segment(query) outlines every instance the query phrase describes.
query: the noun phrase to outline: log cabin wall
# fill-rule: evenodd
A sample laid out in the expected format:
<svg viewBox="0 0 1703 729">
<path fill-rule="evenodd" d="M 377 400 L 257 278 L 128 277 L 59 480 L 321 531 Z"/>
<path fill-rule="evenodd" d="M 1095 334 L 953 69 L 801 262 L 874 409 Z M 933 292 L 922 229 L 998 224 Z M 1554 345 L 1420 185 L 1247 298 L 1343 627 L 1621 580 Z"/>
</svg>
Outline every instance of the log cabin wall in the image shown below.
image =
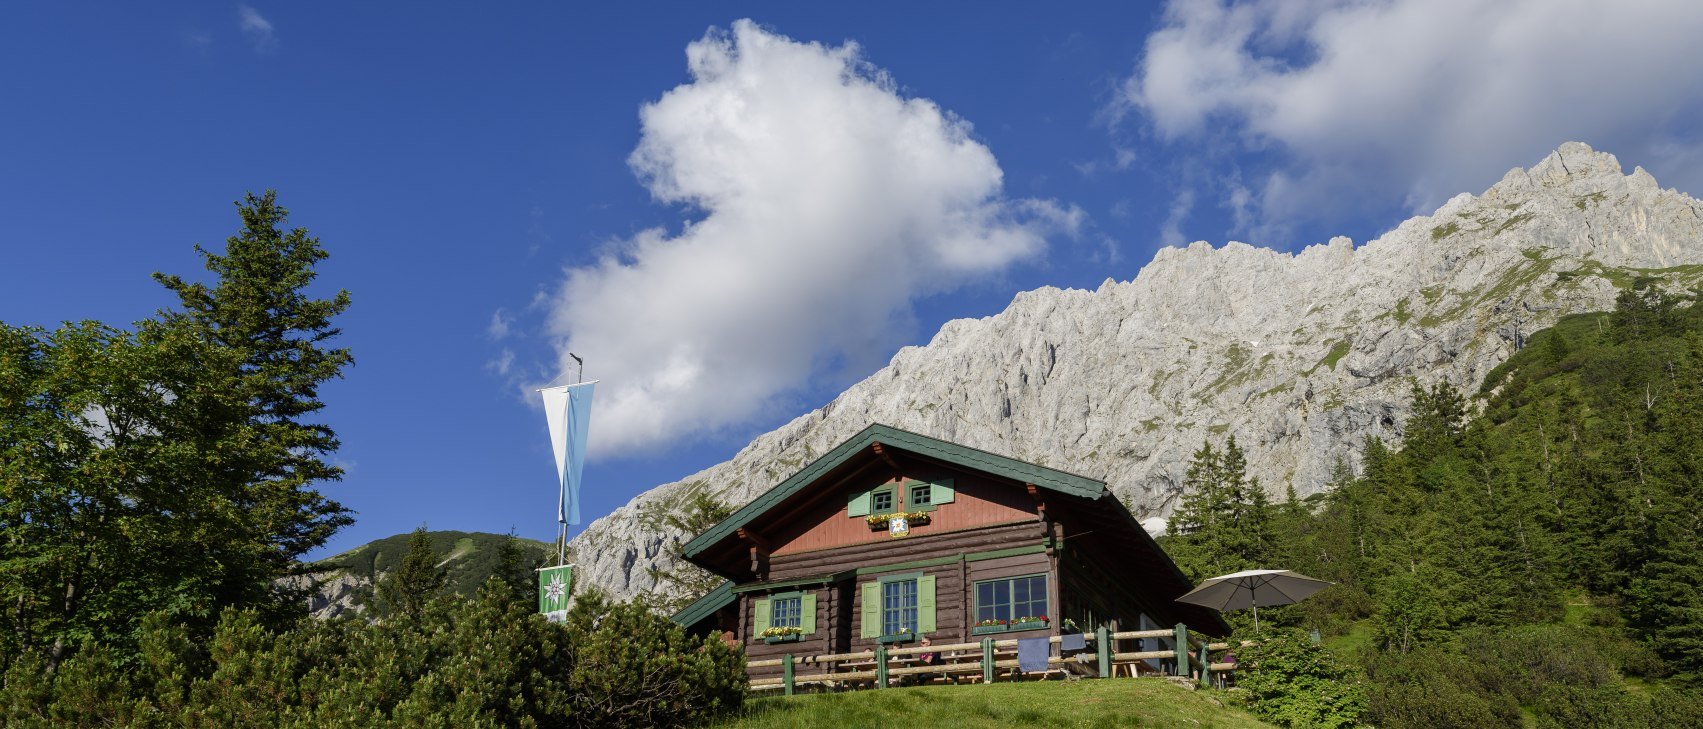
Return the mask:
<svg viewBox="0 0 1703 729">
<path fill-rule="evenodd" d="M 814 595 L 816 599 L 816 630 L 813 634 L 802 636 L 798 641 L 769 644 L 760 636 L 755 633 L 756 618 L 754 609 L 743 610 L 745 623 L 741 626 L 740 635 L 745 636 L 744 640 L 748 661 L 776 658 L 789 653 L 797 656 L 818 655 L 839 652 L 834 646 L 835 631 L 829 621 L 833 589 L 829 585 L 787 591 Z M 749 674 L 752 679 L 779 676 L 782 672 L 781 667 L 750 669 Z M 771 595 L 751 593 L 740 596 L 740 600 L 749 605 Z"/>
<path fill-rule="evenodd" d="M 779 658 L 782 654 L 813 655 L 874 650 L 880 640 L 863 636 L 862 585 L 879 580 L 883 575 L 917 574 L 935 578 L 935 630 L 924 634 L 936 643 L 974 642 L 982 636 L 972 636 L 975 599 L 971 589 L 976 581 L 1032 575 L 1047 575 L 1049 591 L 1057 594 L 1053 560 L 1043 551 L 1040 521 L 1031 520 L 961 529 L 933 535 L 854 544 L 838 548 L 774 556 L 770 566 L 770 580 L 779 581 L 848 572 L 846 580 L 814 588 L 817 610 L 816 632 L 795 642 L 769 644 L 756 634 L 757 619 L 750 608 L 741 611 L 744 621 L 741 631 L 750 659 Z M 997 633 L 999 639 L 1034 637 L 1057 633 L 1057 619 L 1043 629 Z M 779 675 L 780 668 L 753 668 L 753 679 Z M 752 592 L 739 596 L 748 606 L 767 595 Z M 997 556 L 987 554 L 1012 549 L 1028 549 L 1028 553 Z M 1049 604 L 1049 615 L 1058 609 Z"/>
</svg>

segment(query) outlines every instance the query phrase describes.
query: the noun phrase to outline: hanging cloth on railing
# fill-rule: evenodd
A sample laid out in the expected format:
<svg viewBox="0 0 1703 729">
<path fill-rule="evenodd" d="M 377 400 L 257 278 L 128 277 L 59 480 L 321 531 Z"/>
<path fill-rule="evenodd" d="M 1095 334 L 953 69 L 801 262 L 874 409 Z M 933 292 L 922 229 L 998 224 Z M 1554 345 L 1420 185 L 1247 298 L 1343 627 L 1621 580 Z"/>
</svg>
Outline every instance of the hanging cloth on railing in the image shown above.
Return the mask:
<svg viewBox="0 0 1703 729">
<path fill-rule="evenodd" d="M 1018 653 L 1019 669 L 1024 672 L 1045 672 L 1048 668 L 1048 659 L 1050 655 L 1050 639 L 1045 637 L 1039 638 L 1026 638 L 1018 640 Z"/>
</svg>

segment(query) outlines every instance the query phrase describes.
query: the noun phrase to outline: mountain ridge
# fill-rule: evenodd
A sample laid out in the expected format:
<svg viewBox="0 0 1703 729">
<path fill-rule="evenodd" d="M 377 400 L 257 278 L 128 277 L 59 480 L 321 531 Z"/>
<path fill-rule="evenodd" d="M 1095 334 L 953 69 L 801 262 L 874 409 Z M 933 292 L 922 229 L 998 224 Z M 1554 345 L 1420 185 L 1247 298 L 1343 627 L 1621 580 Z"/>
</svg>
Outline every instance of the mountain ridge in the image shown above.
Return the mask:
<svg viewBox="0 0 1703 729">
<path fill-rule="evenodd" d="M 323 619 L 361 615 L 372 598 L 377 579 L 400 562 L 407 549 L 412 532 L 404 532 L 371 541 L 309 564 L 310 573 L 280 580 L 280 585 L 286 589 L 301 589 L 307 591 L 307 607 L 312 616 Z M 447 590 L 464 595 L 471 594 L 497 571 L 497 548 L 512 538 L 526 560 L 539 561 L 554 556 L 554 544 L 496 533 L 449 530 L 433 530 L 426 533 L 434 552 L 442 557 L 437 566 L 444 571 Z"/>
<path fill-rule="evenodd" d="M 1178 500 L 1188 454 L 1204 440 L 1235 435 L 1248 452 L 1250 469 L 1274 495 L 1291 486 L 1302 497 L 1321 490 L 1338 457 L 1356 464 L 1364 437 L 1400 438 L 1410 385 L 1445 381 L 1471 391 L 1531 333 L 1570 313 L 1610 309 L 1616 293 L 1640 276 L 1683 287 L 1703 280 L 1703 206 L 1684 193 L 1663 189 L 1641 167 L 1626 175 L 1615 157 L 1570 141 L 1530 168 L 1514 168 L 1481 195 L 1458 194 L 1429 215 L 1415 216 L 1358 248 L 1344 236 L 1291 253 L 1234 242 L 1162 248 L 1130 282 L 1107 279 L 1097 290 L 1041 288 L 1016 294 L 1008 308 L 992 316 L 946 322 L 927 345 L 902 348 L 887 365 L 818 408 L 758 437 L 726 462 L 650 490 L 593 524 L 572 541 L 583 580 L 621 597 L 655 588 L 645 566 L 669 566 L 665 542 L 681 538 L 644 525 L 638 511 L 688 484 L 703 483 L 734 505 L 743 504 L 868 424 L 880 422 L 1105 480 L 1138 516 L 1163 517 Z"/>
</svg>

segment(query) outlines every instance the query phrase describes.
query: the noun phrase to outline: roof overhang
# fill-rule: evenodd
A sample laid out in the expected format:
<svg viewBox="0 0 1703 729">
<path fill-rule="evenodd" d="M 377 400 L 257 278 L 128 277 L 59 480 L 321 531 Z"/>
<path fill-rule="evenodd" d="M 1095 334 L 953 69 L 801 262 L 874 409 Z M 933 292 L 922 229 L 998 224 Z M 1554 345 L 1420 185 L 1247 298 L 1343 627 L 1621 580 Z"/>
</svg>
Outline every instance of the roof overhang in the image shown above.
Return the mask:
<svg viewBox="0 0 1703 729">
<path fill-rule="evenodd" d="M 672 621 L 679 625 L 689 628 L 732 603 L 735 598 L 733 582 L 727 581 L 684 608 L 672 617 Z"/>
</svg>

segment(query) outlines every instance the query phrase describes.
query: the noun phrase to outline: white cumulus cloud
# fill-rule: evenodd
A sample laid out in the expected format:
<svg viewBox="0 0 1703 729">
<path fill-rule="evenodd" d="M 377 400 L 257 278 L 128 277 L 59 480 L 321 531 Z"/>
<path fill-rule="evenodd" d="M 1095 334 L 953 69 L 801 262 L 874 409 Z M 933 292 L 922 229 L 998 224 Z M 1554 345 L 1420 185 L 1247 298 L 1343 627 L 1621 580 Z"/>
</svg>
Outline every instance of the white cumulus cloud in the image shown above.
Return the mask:
<svg viewBox="0 0 1703 729">
<path fill-rule="evenodd" d="M 1231 145 L 1260 156 L 1266 164 L 1239 170 L 1252 208 L 1248 229 L 1281 230 L 1283 223 L 1384 198 L 1422 211 L 1457 192 L 1479 190 L 1511 167 L 1528 163 L 1565 141 L 1579 140 L 1647 166 L 1667 183 L 1703 184 L 1695 163 L 1703 144 L 1697 113 L 1703 108 L 1698 39 L 1703 36 L 1703 3 L 1687 0 L 1269 0 L 1229 3 L 1218 0 L 1172 0 L 1158 29 L 1148 37 L 1137 70 L 1123 85 L 1115 109 L 1127 119 L 1134 113 L 1162 140 Z"/>
<path fill-rule="evenodd" d="M 551 310 L 563 371 L 571 371 L 568 350 L 587 358 L 587 376 L 601 378 L 591 447 L 606 453 L 634 452 L 735 427 L 774 411 L 820 376 L 848 363 L 861 368 L 886 357 L 917 299 L 999 271 L 1043 251 L 1049 233 L 1075 231 L 1082 213 L 1045 201 L 1004 197 L 1001 169 L 989 149 L 972 138 L 970 125 L 926 99 L 903 96 L 888 76 L 865 61 L 858 46 L 801 43 L 741 20 L 728 31 L 713 29 L 686 49 L 691 80 L 641 108 L 642 136 L 628 162 L 656 199 L 691 213 L 677 232 L 653 228 L 621 242 L 595 264 L 569 269 Z"/>
</svg>

